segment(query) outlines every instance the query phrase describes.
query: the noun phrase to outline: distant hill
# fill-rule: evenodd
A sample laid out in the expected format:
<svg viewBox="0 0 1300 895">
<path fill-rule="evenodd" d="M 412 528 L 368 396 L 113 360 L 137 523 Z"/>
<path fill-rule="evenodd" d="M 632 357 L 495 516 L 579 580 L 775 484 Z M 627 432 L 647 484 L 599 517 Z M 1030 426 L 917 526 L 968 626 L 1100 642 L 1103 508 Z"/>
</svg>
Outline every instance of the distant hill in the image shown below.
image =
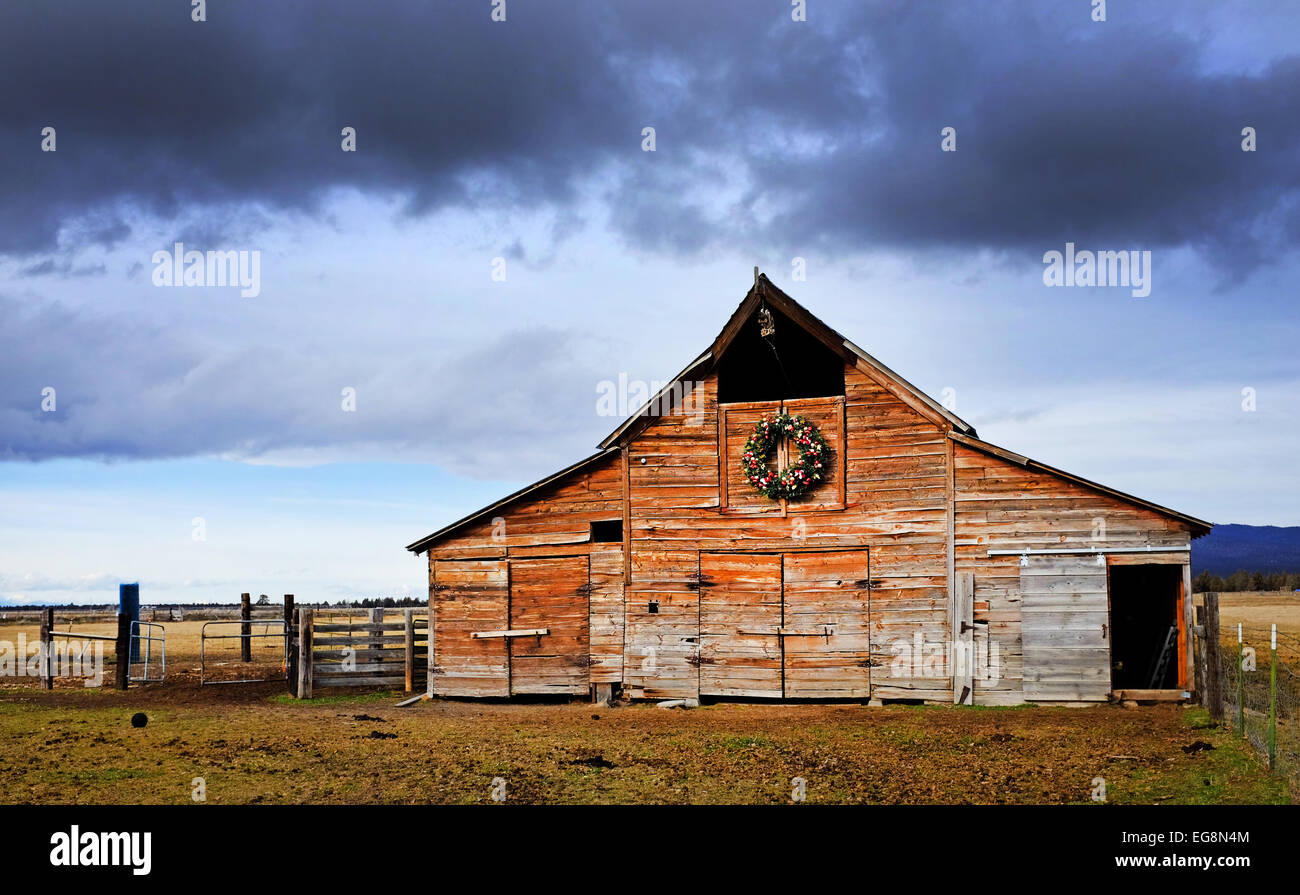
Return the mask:
<svg viewBox="0 0 1300 895">
<path fill-rule="evenodd" d="M 1300 573 L 1300 527 L 1257 526 L 1233 524 L 1215 525 L 1211 533 L 1192 542 L 1192 566 L 1194 575 L 1207 571 L 1213 575 L 1225 577 L 1239 570 L 1268 573 Z"/>
</svg>

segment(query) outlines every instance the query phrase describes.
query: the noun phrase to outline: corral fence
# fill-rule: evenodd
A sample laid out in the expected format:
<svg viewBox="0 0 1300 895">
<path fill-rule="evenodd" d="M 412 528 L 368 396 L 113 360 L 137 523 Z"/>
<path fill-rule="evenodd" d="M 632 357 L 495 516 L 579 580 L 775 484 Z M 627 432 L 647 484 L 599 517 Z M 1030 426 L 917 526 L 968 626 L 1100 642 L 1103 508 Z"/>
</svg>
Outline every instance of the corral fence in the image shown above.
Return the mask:
<svg viewBox="0 0 1300 895">
<path fill-rule="evenodd" d="M 92 673 L 91 662 L 101 660 L 104 650 L 98 647 L 92 658 L 87 644 L 111 643 L 116 687 L 126 689 L 129 683 L 157 683 L 165 680 L 166 670 L 165 630 L 161 624 L 133 620 L 123 613 L 116 614 L 116 633 L 112 635 L 96 634 L 87 631 L 57 630 L 54 608 L 47 608 L 40 611 L 40 673 L 45 689 L 52 689 L 55 678 L 70 674 L 77 677 L 89 677 Z M 71 620 L 65 619 L 64 624 L 71 624 Z"/>
<path fill-rule="evenodd" d="M 1292 793 L 1300 792 L 1300 638 L 1277 631 L 1276 626 L 1241 625 L 1219 626 L 1218 593 L 1206 593 L 1197 609 L 1196 656 L 1197 689 L 1214 720 L 1224 722 L 1253 746 L 1268 761 L 1271 769 L 1286 778 Z"/>
<path fill-rule="evenodd" d="M 346 686 L 399 687 L 408 692 L 424 688 L 427 677 L 429 649 L 427 613 L 413 609 L 395 610 L 379 608 L 349 612 L 341 610 L 316 610 L 304 608 L 297 613 L 297 696 L 304 699 L 311 698 L 315 688 Z"/>
<path fill-rule="evenodd" d="M 244 593 L 234 619 L 218 617 L 231 611 L 225 607 L 201 607 L 185 613 L 172 607 L 142 607 L 154 621 L 138 620 L 121 611 L 112 615 L 75 608 L 58 611 L 49 606 L 30 614 L 15 614 L 13 624 L 31 623 L 33 613 L 39 624 L 39 676 L 45 689 L 53 689 L 55 679 L 108 677 L 115 688 L 124 690 L 131 684 L 164 683 L 167 677 L 167 628 L 160 618 L 173 621 L 210 619 L 199 627 L 199 684 L 277 682 L 295 693 L 297 680 L 296 657 L 294 650 L 294 595 L 284 594 L 283 618 L 254 615 L 249 594 Z M 270 667 L 262 677 L 252 677 L 263 670 L 254 665 L 253 645 L 271 641 L 277 645 L 269 662 L 258 658 L 257 665 Z M 211 654 L 210 641 L 237 642 L 238 648 L 225 656 Z M 217 680 L 212 672 L 216 665 L 230 666 L 237 676 L 235 680 Z M 187 660 L 185 634 L 181 634 L 182 660 Z M 257 608 L 281 609 L 262 602 Z M 116 633 L 103 633 L 106 627 Z"/>
<path fill-rule="evenodd" d="M 199 622 L 199 685 L 279 683 L 301 698 L 310 698 L 315 688 L 344 686 L 399 687 L 410 693 L 426 689 L 429 661 L 429 623 L 426 609 L 295 609 L 293 594 L 284 594 L 283 619 L 254 614 L 249 594 L 245 593 L 235 618 L 213 618 L 229 609 L 192 609 L 185 611 L 185 622 Z M 39 610 L 40 676 L 44 688 L 52 690 L 56 677 L 92 677 L 96 667 L 108 675 L 116 688 L 125 689 L 131 684 L 164 682 L 167 675 L 167 630 L 163 622 L 135 620 L 121 611 L 114 615 L 61 612 L 57 628 L 54 608 Z M 154 613 L 153 618 L 177 619 L 170 609 Z M 183 663 L 189 660 L 184 634 L 179 655 Z M 71 630 L 78 624 L 88 626 L 90 630 Z"/>
</svg>

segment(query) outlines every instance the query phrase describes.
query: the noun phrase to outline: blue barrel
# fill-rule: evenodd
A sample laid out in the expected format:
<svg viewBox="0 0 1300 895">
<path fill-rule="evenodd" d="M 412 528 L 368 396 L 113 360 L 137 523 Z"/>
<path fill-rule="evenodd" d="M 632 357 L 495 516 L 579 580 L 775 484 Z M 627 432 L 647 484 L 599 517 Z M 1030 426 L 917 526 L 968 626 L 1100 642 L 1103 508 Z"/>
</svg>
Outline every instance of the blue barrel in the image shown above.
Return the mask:
<svg viewBox="0 0 1300 895">
<path fill-rule="evenodd" d="M 119 612 L 126 615 L 131 622 L 138 622 L 140 612 L 139 587 L 138 583 L 119 584 Z M 139 640 L 133 637 L 130 643 L 130 662 L 139 662 Z"/>
</svg>

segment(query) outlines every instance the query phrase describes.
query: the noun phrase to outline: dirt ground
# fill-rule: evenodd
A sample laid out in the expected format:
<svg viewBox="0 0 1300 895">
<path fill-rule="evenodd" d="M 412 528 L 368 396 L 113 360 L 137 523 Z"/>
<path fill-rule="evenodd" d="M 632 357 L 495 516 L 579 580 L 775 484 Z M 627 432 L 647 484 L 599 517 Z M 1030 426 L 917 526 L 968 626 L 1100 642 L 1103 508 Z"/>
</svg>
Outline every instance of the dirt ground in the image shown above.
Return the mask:
<svg viewBox="0 0 1300 895">
<path fill-rule="evenodd" d="M 798 778 L 805 780 L 807 803 L 1091 803 L 1096 777 L 1104 778 L 1109 803 L 1286 803 L 1285 783 L 1269 775 L 1253 753 L 1195 709 L 1161 706 L 1126 709 L 895 707 L 721 704 L 686 710 L 637 705 L 607 708 L 581 704 L 484 704 L 436 700 L 396 709 L 401 694 L 347 694 L 297 702 L 273 685 L 215 688 L 168 685 L 118 691 L 18 688 L 0 691 L 0 801 L 12 803 L 188 803 L 201 776 L 208 803 L 491 803 L 494 783 L 508 803 L 788 803 Z M 149 716 L 145 727 L 130 724 L 136 711 Z"/>
</svg>

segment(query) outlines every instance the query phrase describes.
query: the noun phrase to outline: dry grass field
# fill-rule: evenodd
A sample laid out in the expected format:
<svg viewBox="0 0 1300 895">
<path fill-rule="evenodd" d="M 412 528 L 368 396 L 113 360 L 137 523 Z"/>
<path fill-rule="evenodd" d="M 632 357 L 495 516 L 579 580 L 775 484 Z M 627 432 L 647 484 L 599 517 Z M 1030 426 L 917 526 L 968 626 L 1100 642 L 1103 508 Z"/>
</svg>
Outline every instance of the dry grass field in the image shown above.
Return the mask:
<svg viewBox="0 0 1300 895">
<path fill-rule="evenodd" d="M 1279 658 L 1293 665 L 1300 664 L 1300 594 L 1285 592 L 1240 592 L 1219 594 L 1220 622 L 1225 642 L 1236 643 L 1236 626 L 1241 623 L 1247 641 L 1266 649 L 1271 624 L 1277 624 L 1279 635 Z"/>
</svg>

